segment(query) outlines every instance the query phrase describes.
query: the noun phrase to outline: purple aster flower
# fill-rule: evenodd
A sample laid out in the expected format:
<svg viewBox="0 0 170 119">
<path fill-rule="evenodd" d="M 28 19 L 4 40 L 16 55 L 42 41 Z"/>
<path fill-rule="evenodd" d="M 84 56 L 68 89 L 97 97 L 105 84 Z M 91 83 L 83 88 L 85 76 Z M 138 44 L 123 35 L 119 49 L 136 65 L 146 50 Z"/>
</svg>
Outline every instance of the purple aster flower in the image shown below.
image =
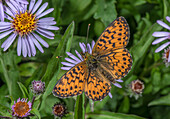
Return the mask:
<svg viewBox="0 0 170 119">
<path fill-rule="evenodd" d="M 160 37 L 154 41 L 153 42 L 152 44 L 154 45 L 159 43 L 167 39 L 170 39 L 170 32 L 159 31 L 160 32 L 155 32 L 151 35 L 155 37 Z M 165 43 L 156 49 L 155 52 L 159 52 L 169 45 L 170 43 L 170 41 L 169 41 Z M 169 30 L 170 31 L 170 26 L 163 22 L 164 21 L 158 20 L 157 19 L 157 23 L 163 27 Z M 169 23 L 170 21 L 170 17 L 168 16 L 167 15 L 166 19 Z"/>
<path fill-rule="evenodd" d="M 41 81 L 34 81 L 36 80 L 32 81 L 32 85 L 31 88 L 33 93 L 38 94 L 43 93 L 45 89 L 45 83 Z"/>
<path fill-rule="evenodd" d="M 6 14 L 5 13 L 6 18 L 11 22 L 0 22 L 0 39 L 1 39 L 9 35 L 9 37 L 5 40 L 1 46 L 1 48 L 5 49 L 2 51 L 6 51 L 14 41 L 16 39 L 18 39 L 17 49 L 17 53 L 19 57 L 20 56 L 22 51 L 22 54 L 25 58 L 28 54 L 29 57 L 37 55 L 36 54 L 36 47 L 43 53 L 44 51 L 40 43 L 45 47 L 49 47 L 49 46 L 37 33 L 49 39 L 54 39 L 54 35 L 55 34 L 48 30 L 58 30 L 59 28 L 55 26 L 56 22 L 55 22 L 53 17 L 41 18 L 44 16 L 50 13 L 55 9 L 51 8 L 47 10 L 44 10 L 47 8 L 48 4 L 47 2 L 41 5 L 42 1 L 43 0 L 38 0 L 36 3 L 35 0 L 31 0 L 29 6 L 25 4 L 21 3 L 14 6 L 12 2 L 13 0 L 9 1 L 6 1 L 8 7 L 4 6 Z"/>
<path fill-rule="evenodd" d="M 70 52 L 66 52 L 67 54 L 70 58 L 66 58 L 64 59 L 68 62 L 61 62 L 64 66 L 60 68 L 63 70 L 69 70 L 77 64 L 83 61 L 84 60 L 81 54 L 79 54 L 79 53 L 76 49 L 75 51 L 76 53 L 78 57 L 77 57 L 71 53 Z M 79 45 L 81 49 L 83 54 L 86 52 L 89 52 L 87 53 L 92 54 L 92 50 L 95 44 L 95 43 L 93 40 L 90 47 L 90 45 L 88 42 L 87 46 L 83 43 L 79 43 Z M 116 86 L 118 87 L 121 88 L 123 87 L 118 83 L 117 82 L 123 82 L 123 80 L 119 79 L 114 81 L 116 82 L 114 83 L 112 84 Z M 110 94 L 109 92 L 109 96 L 112 98 L 111 92 Z"/>
<path fill-rule="evenodd" d="M 0 0 L 0 20 L 3 21 L 4 21 L 5 16 L 4 11 L 3 1 L 4 2 L 9 2 L 9 0 Z M 10 4 L 13 4 L 15 7 L 16 4 L 20 4 L 20 3 L 24 4 L 28 4 L 27 0 L 10 0 Z"/>
<path fill-rule="evenodd" d="M 31 111 L 32 103 L 29 101 L 28 103 L 26 98 L 25 100 L 24 98 L 20 100 L 20 97 L 17 101 L 16 103 L 14 100 L 14 105 L 12 105 L 13 116 L 22 117 L 27 117 L 27 116 L 31 114 L 29 112 Z"/>
</svg>

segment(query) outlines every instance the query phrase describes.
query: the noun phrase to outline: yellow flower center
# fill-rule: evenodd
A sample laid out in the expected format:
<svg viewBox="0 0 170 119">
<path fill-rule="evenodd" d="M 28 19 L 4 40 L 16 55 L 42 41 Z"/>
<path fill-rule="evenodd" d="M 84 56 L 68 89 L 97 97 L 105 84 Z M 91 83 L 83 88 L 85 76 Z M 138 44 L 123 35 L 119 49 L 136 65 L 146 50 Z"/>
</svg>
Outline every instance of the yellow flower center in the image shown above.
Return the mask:
<svg viewBox="0 0 170 119">
<path fill-rule="evenodd" d="M 29 104 L 28 106 L 27 102 L 22 102 L 20 101 L 16 103 L 14 109 L 14 113 L 18 115 L 20 117 L 24 116 L 29 110 Z"/>
<path fill-rule="evenodd" d="M 26 33 L 26 35 L 31 32 L 37 28 L 37 21 L 39 20 L 35 19 L 35 15 L 32 14 L 26 11 L 25 13 L 16 14 L 15 18 L 12 19 L 15 21 L 12 21 L 12 26 L 15 30 L 15 32 L 16 32 L 21 36 L 25 35 Z"/>
</svg>

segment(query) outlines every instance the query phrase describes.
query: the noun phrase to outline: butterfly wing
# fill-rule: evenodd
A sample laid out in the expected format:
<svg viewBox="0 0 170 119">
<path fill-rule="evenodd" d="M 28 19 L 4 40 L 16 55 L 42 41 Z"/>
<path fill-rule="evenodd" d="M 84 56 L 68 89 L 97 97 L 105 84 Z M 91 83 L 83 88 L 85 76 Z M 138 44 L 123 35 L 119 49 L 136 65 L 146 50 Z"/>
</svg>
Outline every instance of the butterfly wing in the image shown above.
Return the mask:
<svg viewBox="0 0 170 119">
<path fill-rule="evenodd" d="M 101 100 L 106 96 L 107 96 L 110 91 L 111 88 L 110 83 L 108 80 L 102 79 L 105 77 L 100 77 L 101 73 L 99 75 L 94 72 L 89 72 L 89 73 L 86 80 L 85 85 L 84 91 L 86 96 L 90 99 L 94 100 L 92 101 L 97 101 Z"/>
<path fill-rule="evenodd" d="M 54 97 L 55 96 L 64 98 L 65 97 L 75 96 L 80 94 L 84 91 L 85 77 L 87 73 L 86 74 L 87 69 L 85 68 L 87 68 L 84 61 L 76 65 L 63 75 L 59 80 L 55 86 L 53 90 Z"/>
<path fill-rule="evenodd" d="M 132 63 L 132 58 L 129 52 L 126 48 L 120 48 L 122 49 L 113 50 L 115 51 L 108 52 L 105 54 L 101 56 L 100 57 L 100 62 L 99 60 L 100 64 L 99 62 L 100 67 L 107 71 L 113 78 L 112 80 L 111 78 L 107 79 L 111 81 L 111 82 L 115 82 L 114 81 L 113 79 L 119 79 L 123 78 L 131 69 Z"/>
<path fill-rule="evenodd" d="M 108 51 L 117 49 L 125 47 L 128 43 L 128 41 L 130 34 L 128 23 L 127 23 L 125 18 L 123 17 L 119 17 L 111 23 L 104 31 L 98 39 L 93 49 L 93 53 L 102 54 L 103 54 Z"/>
</svg>

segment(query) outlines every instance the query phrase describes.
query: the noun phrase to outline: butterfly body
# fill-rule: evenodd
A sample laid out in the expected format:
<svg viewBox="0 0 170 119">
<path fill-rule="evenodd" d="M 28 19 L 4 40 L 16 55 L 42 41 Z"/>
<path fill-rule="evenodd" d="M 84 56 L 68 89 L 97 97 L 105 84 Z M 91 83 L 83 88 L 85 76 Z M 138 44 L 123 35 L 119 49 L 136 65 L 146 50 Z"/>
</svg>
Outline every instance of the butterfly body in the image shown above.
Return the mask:
<svg viewBox="0 0 170 119">
<path fill-rule="evenodd" d="M 87 52 L 83 55 L 82 56 L 84 60 L 73 67 L 67 72 L 62 76 L 55 86 L 53 90 L 53 94 L 56 96 L 61 97 L 68 97 L 77 95 L 82 94 L 83 90 L 84 91 L 86 96 L 94 101 L 102 100 L 103 98 L 107 96 L 110 91 L 111 87 L 111 84 L 115 84 L 117 80 L 122 78 L 130 71 L 132 64 L 132 58 L 128 50 L 125 48 L 128 42 L 129 36 L 129 28 L 125 18 L 121 17 L 119 17 L 110 24 L 101 35 L 94 46 L 94 47 L 91 54 Z"/>
</svg>

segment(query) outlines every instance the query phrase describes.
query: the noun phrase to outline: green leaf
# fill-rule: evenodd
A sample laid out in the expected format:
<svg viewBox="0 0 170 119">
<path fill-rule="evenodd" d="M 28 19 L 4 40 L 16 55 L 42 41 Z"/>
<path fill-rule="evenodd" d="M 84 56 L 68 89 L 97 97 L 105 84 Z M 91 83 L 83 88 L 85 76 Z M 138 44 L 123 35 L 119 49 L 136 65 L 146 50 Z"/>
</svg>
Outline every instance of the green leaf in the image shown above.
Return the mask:
<svg viewBox="0 0 170 119">
<path fill-rule="evenodd" d="M 74 119 L 85 119 L 85 110 L 84 106 L 85 100 L 85 94 L 83 93 L 82 95 L 78 95 L 77 98 L 74 112 Z"/>
<path fill-rule="evenodd" d="M 26 87 L 20 82 L 18 82 L 18 84 L 21 90 L 24 97 L 25 98 L 29 97 L 28 96 L 28 92 Z"/>
<path fill-rule="evenodd" d="M 41 117 L 39 111 L 37 109 L 33 108 L 30 112 L 34 114 L 39 118 L 37 119 L 41 119 Z"/>
<path fill-rule="evenodd" d="M 134 115 L 128 114 L 124 114 L 111 112 L 105 111 L 99 111 L 101 112 L 96 112 L 87 114 L 86 118 L 87 116 L 87 118 L 96 119 L 145 119 L 145 118 Z"/>
<path fill-rule="evenodd" d="M 103 25 L 108 26 L 115 18 L 116 20 L 117 14 L 115 5 L 116 1 L 114 0 L 109 1 L 101 0 L 97 0 L 96 3 L 96 4 L 98 8 L 95 14 L 94 13 L 94 18 L 97 19 L 101 19 L 101 21 L 105 24 Z"/>
<path fill-rule="evenodd" d="M 129 98 L 126 96 L 125 96 L 123 101 L 120 106 L 118 110 L 118 112 L 123 113 L 128 113 L 130 107 Z"/>
<path fill-rule="evenodd" d="M 170 106 L 170 94 L 165 96 L 159 98 L 159 99 L 154 100 L 149 103 L 148 106 L 159 105 L 166 105 Z"/>
</svg>

